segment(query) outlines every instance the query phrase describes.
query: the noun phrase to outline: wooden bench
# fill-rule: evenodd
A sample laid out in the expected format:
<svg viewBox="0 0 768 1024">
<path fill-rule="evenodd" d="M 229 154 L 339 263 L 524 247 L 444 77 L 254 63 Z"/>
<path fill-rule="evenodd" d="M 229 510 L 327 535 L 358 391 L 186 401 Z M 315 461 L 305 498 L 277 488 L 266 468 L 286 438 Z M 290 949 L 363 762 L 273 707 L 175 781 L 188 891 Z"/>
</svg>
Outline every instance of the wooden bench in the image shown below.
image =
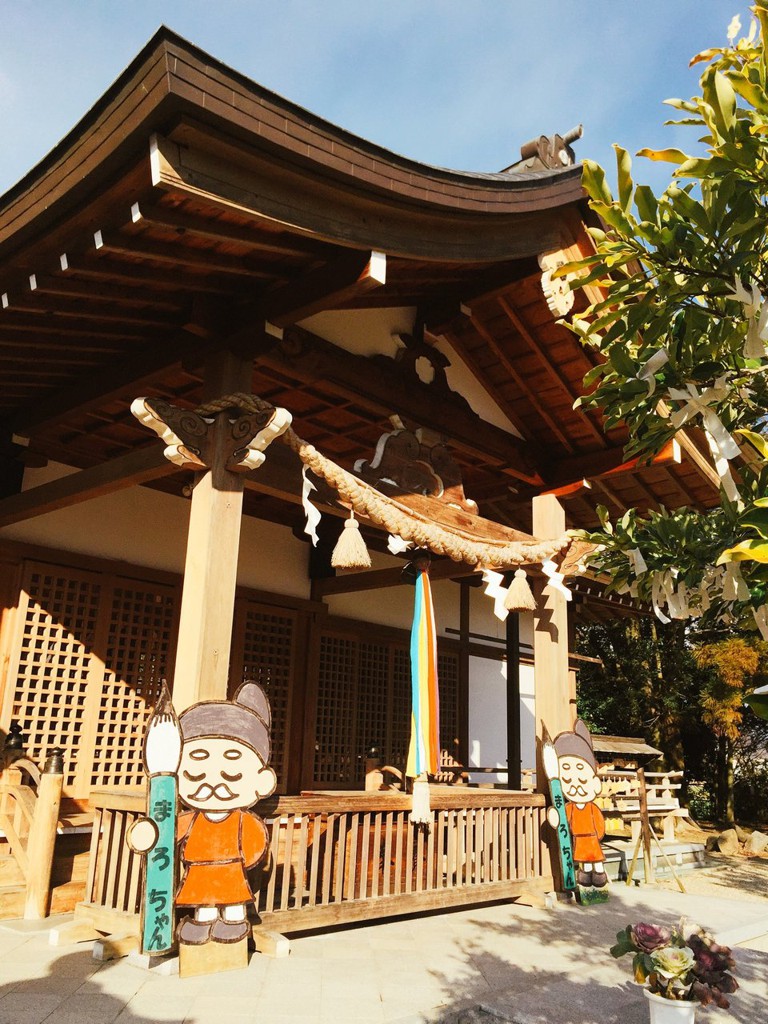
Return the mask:
<svg viewBox="0 0 768 1024">
<path fill-rule="evenodd" d="M 640 800 L 640 781 L 636 771 L 601 768 L 599 774 L 603 781 L 603 791 L 597 802 L 602 809 L 608 824 L 612 820 L 630 825 L 633 844 L 637 841 L 641 827 Z M 675 822 L 689 817 L 688 809 L 680 806 L 678 793 L 682 786 L 683 771 L 645 772 L 645 780 L 649 819 L 660 820 L 664 841 L 675 841 Z"/>
</svg>

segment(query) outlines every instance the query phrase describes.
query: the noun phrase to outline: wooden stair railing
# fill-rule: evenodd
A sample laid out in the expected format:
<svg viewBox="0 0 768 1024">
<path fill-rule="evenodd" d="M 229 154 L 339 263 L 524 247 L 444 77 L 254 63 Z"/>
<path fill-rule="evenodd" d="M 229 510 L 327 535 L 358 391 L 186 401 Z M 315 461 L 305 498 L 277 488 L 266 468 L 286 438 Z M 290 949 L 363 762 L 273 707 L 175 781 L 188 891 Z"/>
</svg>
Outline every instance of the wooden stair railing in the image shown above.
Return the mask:
<svg viewBox="0 0 768 1024">
<path fill-rule="evenodd" d="M 0 775 L 0 829 L 4 834 L 11 855 L 14 859 L 24 879 L 24 920 L 38 920 L 49 914 L 51 892 L 51 878 L 63 783 L 63 753 L 57 749 L 51 752 L 42 771 L 30 760 L 24 757 L 17 758 L 5 767 Z"/>
</svg>

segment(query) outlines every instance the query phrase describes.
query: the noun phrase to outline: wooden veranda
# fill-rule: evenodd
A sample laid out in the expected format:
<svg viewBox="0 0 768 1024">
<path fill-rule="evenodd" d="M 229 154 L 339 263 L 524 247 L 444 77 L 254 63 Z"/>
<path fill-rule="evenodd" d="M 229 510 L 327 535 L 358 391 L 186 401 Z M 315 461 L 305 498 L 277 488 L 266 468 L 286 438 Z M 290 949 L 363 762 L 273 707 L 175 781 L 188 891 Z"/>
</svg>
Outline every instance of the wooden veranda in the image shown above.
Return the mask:
<svg viewBox="0 0 768 1024">
<path fill-rule="evenodd" d="M 367 916 L 545 890 L 553 881 L 540 829 L 543 795 L 456 787 L 436 792 L 434 829 L 427 840 L 407 826 L 402 794 L 362 794 L 364 751 L 375 741 L 389 763 L 403 758 L 408 716 L 402 689 L 408 670 L 405 622 L 391 588 L 401 568 L 386 558 L 386 534 L 364 519 L 363 532 L 378 561 L 369 574 L 336 576 L 328 560 L 348 507 L 320 485 L 314 498 L 323 515 L 319 544 L 310 550 L 304 532 L 301 461 L 292 449 L 273 442 L 261 467 L 249 473 L 169 462 L 159 441 L 129 412 L 133 400 L 146 394 L 187 412 L 223 395 L 248 393 L 290 412 L 303 439 L 347 470 L 367 480 L 383 433 L 402 434 L 450 455 L 440 466 L 418 451 L 390 492 L 418 517 L 468 535 L 547 540 L 596 522 L 595 506 L 652 508 L 713 501 L 719 480 L 698 437 L 684 433 L 650 466 L 624 459 L 625 430 L 572 405 L 597 357 L 558 321 L 584 308 L 588 297 L 552 282 L 552 268 L 589 250 L 588 213 L 571 149 L 557 136 L 527 147 L 527 159 L 496 175 L 437 169 L 389 153 L 275 96 L 163 28 L 60 144 L 0 200 L 0 459 L 3 469 L 0 497 L 0 729 L 21 728 L 26 755 L 39 765 L 54 746 L 64 750 L 62 813 L 71 881 L 87 889 L 85 919 L 112 931 L 109 915 L 135 914 L 137 870 L 121 842 L 127 822 L 141 807 L 141 737 L 162 678 L 173 679 L 176 706 L 227 694 L 251 671 L 269 678 L 279 798 L 273 807 L 273 870 L 262 889 L 263 917 L 283 929 Z M 468 696 L 475 659 L 507 660 L 513 681 L 520 661 L 518 627 L 530 630 L 536 705 L 526 729 L 531 749 L 542 718 L 553 732 L 572 725 L 566 599 L 531 565 L 537 609 L 532 617 L 511 617 L 501 649 L 486 646 L 477 564 L 434 561 L 446 620 L 439 645 L 445 749 L 453 764 L 469 764 Z M 597 580 L 576 587 L 575 614 L 612 614 Z M 507 708 L 511 783 L 519 773 L 520 696 Z M 210 429 L 214 449 L 227 431 L 228 413 L 218 413 Z M 97 813 L 89 858 L 86 821 Z M 460 483 L 466 505 L 445 494 Z"/>
</svg>

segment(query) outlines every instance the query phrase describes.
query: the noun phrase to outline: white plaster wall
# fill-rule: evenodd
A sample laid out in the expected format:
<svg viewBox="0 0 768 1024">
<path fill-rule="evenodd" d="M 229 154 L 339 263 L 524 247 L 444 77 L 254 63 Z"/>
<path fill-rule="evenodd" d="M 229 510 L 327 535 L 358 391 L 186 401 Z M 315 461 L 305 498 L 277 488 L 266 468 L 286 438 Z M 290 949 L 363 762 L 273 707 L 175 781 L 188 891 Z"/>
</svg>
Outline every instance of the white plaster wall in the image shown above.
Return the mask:
<svg viewBox="0 0 768 1024">
<path fill-rule="evenodd" d="M 507 759 L 506 714 L 506 660 L 495 660 L 471 656 L 469 670 L 469 765 L 488 767 L 500 766 L 506 769 Z M 535 768 L 535 706 L 533 665 L 521 664 L 520 670 L 521 718 L 521 756 L 522 768 Z M 506 623 L 496 618 L 493 612 L 493 601 L 484 595 L 483 589 L 478 588 L 471 590 L 470 607 L 470 628 L 472 632 L 495 638 L 501 643 L 491 645 L 496 650 L 503 649 L 506 639 Z M 523 612 L 520 616 L 520 642 L 530 644 L 533 638 L 533 614 Z M 503 774 L 475 775 L 471 777 L 474 782 L 507 782 L 506 770 Z M 483 640 L 475 640 L 479 643 L 489 643 Z"/>
<path fill-rule="evenodd" d="M 322 312 L 302 321 L 301 326 L 328 341 L 352 353 L 363 356 L 385 355 L 393 359 L 398 349 L 404 347 L 397 335 L 411 333 L 416 315 L 415 307 L 394 307 Z"/>
<path fill-rule="evenodd" d="M 188 500 L 143 487 L 134 487 L 0 529 L 0 539 L 19 541 L 93 556 L 119 560 L 181 574 L 184 568 L 190 504 Z M 302 598 L 310 596 L 307 574 L 307 545 L 296 539 L 288 528 L 243 516 L 237 581 L 244 586 Z M 59 464 L 50 464 L 43 469 L 26 470 L 24 490 L 75 471 Z"/>
<path fill-rule="evenodd" d="M 469 764 L 481 767 L 502 767 L 503 773 L 471 775 L 471 781 L 480 783 L 507 782 L 506 689 L 507 659 L 501 661 L 471 656 L 469 670 Z M 529 665 L 520 665 L 521 743 L 521 768 L 535 768 L 535 711 L 533 667 Z"/>
</svg>

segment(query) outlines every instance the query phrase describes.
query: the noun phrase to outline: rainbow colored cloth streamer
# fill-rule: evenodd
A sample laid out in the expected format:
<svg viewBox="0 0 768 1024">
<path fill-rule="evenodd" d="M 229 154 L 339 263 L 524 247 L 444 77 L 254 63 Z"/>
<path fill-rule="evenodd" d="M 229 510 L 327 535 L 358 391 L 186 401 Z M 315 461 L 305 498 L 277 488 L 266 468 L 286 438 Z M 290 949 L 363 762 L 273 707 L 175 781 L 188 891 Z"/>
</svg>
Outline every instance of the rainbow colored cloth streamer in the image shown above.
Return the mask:
<svg viewBox="0 0 768 1024">
<path fill-rule="evenodd" d="M 439 770 L 439 708 L 437 658 L 437 643 L 433 605 L 428 572 L 422 568 L 416 579 L 414 613 L 410 645 L 412 692 L 412 725 L 406 773 L 409 777 L 416 778 L 424 773 L 433 774 Z"/>
</svg>

